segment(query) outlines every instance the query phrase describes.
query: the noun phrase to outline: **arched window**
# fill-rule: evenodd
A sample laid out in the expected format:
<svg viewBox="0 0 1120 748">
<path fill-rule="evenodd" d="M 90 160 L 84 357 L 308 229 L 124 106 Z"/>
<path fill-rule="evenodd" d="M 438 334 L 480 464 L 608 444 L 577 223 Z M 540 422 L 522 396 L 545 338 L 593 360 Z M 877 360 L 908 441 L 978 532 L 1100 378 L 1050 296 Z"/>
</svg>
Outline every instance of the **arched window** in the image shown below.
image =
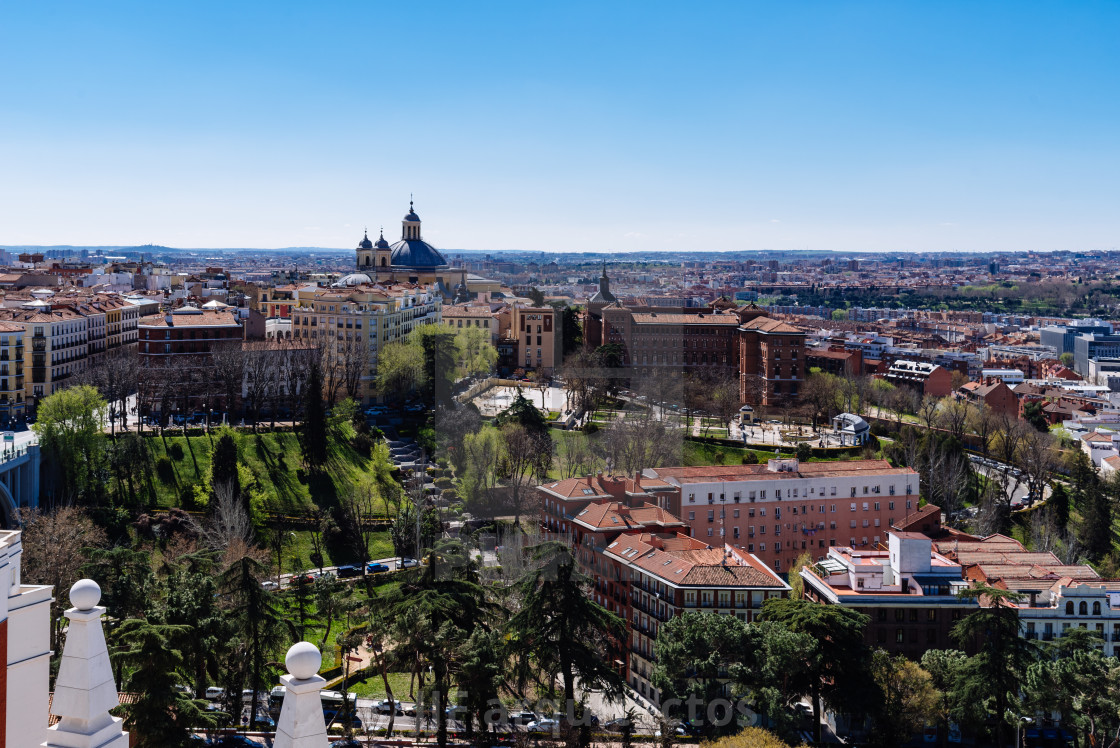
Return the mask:
<svg viewBox="0 0 1120 748">
<path fill-rule="evenodd" d="M 1093 616 L 1101 616 L 1101 604 L 1098 600 L 1093 603 Z"/>
<path fill-rule="evenodd" d="M 1079 605 L 1079 615 L 1088 615 L 1088 606 L 1086 601 L 1081 601 Z"/>
<path fill-rule="evenodd" d="M 1065 607 L 1065 611 L 1067 615 L 1074 615 L 1074 605 L 1072 601 L 1067 601 Z"/>
<path fill-rule="evenodd" d="M 381 265 L 382 267 L 386 267 L 387 266 L 387 262 L 385 257 L 382 257 L 381 260 Z"/>
</svg>

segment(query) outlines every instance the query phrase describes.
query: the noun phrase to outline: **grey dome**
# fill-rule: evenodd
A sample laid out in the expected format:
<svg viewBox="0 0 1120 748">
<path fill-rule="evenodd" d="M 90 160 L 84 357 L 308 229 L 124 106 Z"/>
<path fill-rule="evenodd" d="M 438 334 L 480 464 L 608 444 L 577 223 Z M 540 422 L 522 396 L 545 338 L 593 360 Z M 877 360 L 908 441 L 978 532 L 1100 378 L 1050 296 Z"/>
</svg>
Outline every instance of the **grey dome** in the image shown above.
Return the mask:
<svg viewBox="0 0 1120 748">
<path fill-rule="evenodd" d="M 392 245 L 391 265 L 395 266 L 415 268 L 430 268 L 447 266 L 447 262 L 441 253 L 425 241 L 418 239 L 404 239 Z"/>
<path fill-rule="evenodd" d="M 332 286 L 337 288 L 354 286 L 364 284 L 372 283 L 370 276 L 364 273 L 352 273 L 343 277 Z"/>
</svg>

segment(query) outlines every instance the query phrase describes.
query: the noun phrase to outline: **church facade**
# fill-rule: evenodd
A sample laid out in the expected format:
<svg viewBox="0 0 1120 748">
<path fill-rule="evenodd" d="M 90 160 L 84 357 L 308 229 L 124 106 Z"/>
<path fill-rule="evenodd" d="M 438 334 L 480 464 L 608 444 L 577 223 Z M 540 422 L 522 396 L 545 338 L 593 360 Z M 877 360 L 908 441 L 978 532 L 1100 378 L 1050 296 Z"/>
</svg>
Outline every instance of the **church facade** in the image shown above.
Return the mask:
<svg viewBox="0 0 1120 748">
<path fill-rule="evenodd" d="M 500 288 L 498 283 L 472 274 L 462 268 L 451 266 L 443 254 L 422 237 L 421 221 L 411 201 L 409 211 L 402 221 L 401 238 L 391 245 L 386 239 L 382 230 L 378 240 L 372 241 L 366 233 L 356 249 L 356 272 L 342 280 L 347 285 L 370 282 L 374 283 L 403 282 L 436 287 L 446 299 L 462 302 L 481 294 L 485 298 Z"/>
</svg>

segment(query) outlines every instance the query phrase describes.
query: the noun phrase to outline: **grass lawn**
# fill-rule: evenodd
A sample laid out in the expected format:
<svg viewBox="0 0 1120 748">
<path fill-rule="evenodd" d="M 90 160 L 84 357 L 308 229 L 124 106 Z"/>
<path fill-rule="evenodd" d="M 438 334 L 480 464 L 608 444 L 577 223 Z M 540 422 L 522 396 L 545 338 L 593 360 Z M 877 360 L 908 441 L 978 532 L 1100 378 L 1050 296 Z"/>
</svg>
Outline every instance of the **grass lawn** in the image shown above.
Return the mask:
<svg viewBox="0 0 1120 748">
<path fill-rule="evenodd" d="M 269 509 L 281 511 L 300 511 L 314 504 L 325 507 L 331 506 L 356 482 L 371 475 L 371 462 L 368 457 L 358 454 L 345 439 L 329 439 L 328 463 L 322 475 L 312 476 L 303 468 L 298 436 L 290 432 L 239 434 L 239 460 L 252 475 L 252 483 L 245 487 L 265 494 Z M 147 440 L 155 462 L 164 456 L 170 456 L 174 474 L 172 482 L 155 481 L 158 505 L 164 507 L 180 506 L 180 492 L 186 487 L 204 484 L 209 476 L 212 446 L 211 436 L 150 436 Z M 389 517 L 389 506 L 382 505 L 382 513 Z M 177 449 L 182 451 L 181 459 L 173 459 Z"/>
<path fill-rule="evenodd" d="M 312 568 L 310 557 L 313 550 L 312 535 L 311 530 L 294 530 L 291 542 L 283 548 L 283 569 L 285 573 L 308 570 Z M 374 559 L 388 558 L 394 555 L 390 532 L 386 530 L 373 533 L 369 548 L 369 558 Z M 346 548 L 332 548 L 330 544 L 323 544 L 324 566 L 334 566 L 358 561 Z M 270 561 L 275 564 L 275 554 L 271 553 Z"/>
<path fill-rule="evenodd" d="M 384 686 L 384 681 L 379 673 L 366 679 L 352 683 L 348 688 L 348 692 L 357 694 L 359 698 L 383 698 L 387 696 Z M 404 672 L 389 672 L 388 679 L 393 692 L 394 700 L 410 701 L 409 693 L 411 680 L 411 674 Z"/>
</svg>

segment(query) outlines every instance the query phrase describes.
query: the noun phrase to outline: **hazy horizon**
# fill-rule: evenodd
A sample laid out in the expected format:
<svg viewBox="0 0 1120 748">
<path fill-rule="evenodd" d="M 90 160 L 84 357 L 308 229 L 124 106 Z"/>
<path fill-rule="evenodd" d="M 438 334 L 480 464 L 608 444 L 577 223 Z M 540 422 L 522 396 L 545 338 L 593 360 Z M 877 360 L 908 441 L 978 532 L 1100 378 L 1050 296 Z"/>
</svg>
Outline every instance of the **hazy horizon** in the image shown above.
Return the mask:
<svg viewBox="0 0 1120 748">
<path fill-rule="evenodd" d="M 11 245 L 115 244 L 205 247 L 355 247 L 365 227 L 395 241 L 412 192 L 428 239 L 438 247 L 514 247 L 522 251 L 822 251 L 851 252 L 1108 250 L 1120 245 L 1118 194 L 1120 87 L 1120 4 L 834 2 L 830 3 L 572 3 L 280 4 L 251 0 L 237 4 L 25 3 L 8 6 L 0 32 L 0 242 Z"/>
</svg>

